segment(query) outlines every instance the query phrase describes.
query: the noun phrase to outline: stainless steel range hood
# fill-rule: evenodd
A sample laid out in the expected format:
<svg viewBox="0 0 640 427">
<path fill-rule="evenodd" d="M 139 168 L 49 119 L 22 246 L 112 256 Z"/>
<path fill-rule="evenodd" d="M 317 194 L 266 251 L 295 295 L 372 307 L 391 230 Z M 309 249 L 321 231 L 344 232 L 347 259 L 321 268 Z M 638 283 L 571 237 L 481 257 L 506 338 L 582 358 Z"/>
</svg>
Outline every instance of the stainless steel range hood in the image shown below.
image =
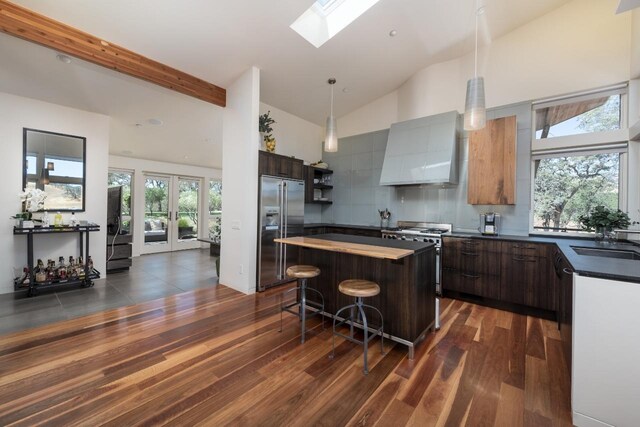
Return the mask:
<svg viewBox="0 0 640 427">
<path fill-rule="evenodd" d="M 380 185 L 452 184 L 458 184 L 458 172 L 457 163 L 460 116 L 456 110 L 436 115 L 393 124 L 390 129 L 380 181 Z"/>
</svg>

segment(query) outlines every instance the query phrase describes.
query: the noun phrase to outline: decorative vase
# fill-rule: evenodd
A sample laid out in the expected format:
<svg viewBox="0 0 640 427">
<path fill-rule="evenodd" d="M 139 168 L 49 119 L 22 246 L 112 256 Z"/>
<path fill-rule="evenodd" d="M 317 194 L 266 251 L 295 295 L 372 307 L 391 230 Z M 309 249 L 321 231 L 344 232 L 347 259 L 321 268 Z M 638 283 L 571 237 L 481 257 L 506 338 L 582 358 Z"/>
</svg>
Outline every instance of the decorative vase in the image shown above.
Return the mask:
<svg viewBox="0 0 640 427">
<path fill-rule="evenodd" d="M 268 139 L 270 140 L 265 140 L 265 144 L 266 150 L 267 152 L 274 153 L 276 148 L 276 140 L 274 139 Z"/>
<path fill-rule="evenodd" d="M 258 148 L 259 150 L 263 150 L 264 148 L 263 142 L 264 140 L 264 132 L 259 132 L 259 137 Z"/>
</svg>

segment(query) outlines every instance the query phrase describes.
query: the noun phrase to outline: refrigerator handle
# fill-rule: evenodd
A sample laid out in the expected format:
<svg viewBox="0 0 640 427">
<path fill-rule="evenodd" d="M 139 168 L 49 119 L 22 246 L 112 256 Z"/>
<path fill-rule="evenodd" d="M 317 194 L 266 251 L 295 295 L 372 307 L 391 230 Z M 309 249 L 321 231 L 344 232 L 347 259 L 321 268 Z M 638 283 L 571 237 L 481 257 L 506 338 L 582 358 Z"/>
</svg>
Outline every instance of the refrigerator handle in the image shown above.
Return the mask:
<svg viewBox="0 0 640 427">
<path fill-rule="evenodd" d="M 283 200 L 283 183 L 281 180 L 278 184 L 278 195 L 279 217 L 279 226 L 278 230 L 279 234 L 278 237 L 283 238 L 283 214 L 282 210 Z M 278 243 L 276 259 L 277 269 L 277 276 L 279 280 L 283 279 L 282 259 L 283 251 L 283 243 Z"/>
<path fill-rule="evenodd" d="M 283 217 L 284 224 L 284 237 L 287 238 L 288 236 L 288 188 L 287 183 L 288 182 L 284 181 L 283 186 L 283 196 L 284 218 Z M 283 277 L 287 267 L 286 265 L 287 259 L 287 245 L 283 243 L 283 255 L 282 259 L 283 271 Z"/>
</svg>

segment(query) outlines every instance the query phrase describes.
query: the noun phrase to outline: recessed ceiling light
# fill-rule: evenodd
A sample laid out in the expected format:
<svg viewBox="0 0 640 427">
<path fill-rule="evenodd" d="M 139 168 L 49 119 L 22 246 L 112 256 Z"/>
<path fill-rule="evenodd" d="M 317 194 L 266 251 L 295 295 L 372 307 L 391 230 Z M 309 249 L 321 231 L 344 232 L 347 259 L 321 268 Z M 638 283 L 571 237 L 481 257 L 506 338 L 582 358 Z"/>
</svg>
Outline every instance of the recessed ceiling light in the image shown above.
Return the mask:
<svg viewBox="0 0 640 427">
<path fill-rule="evenodd" d="M 390 38 L 391 37 L 395 37 L 397 34 L 397 30 L 393 29 L 395 30 L 391 30 L 389 33 Z"/>
<path fill-rule="evenodd" d="M 342 89 L 343 94 L 344 93 L 348 93 L 349 92 L 349 88 L 345 87 Z"/>
<path fill-rule="evenodd" d="M 187 160 L 187 159 L 190 157 L 186 155 L 182 157 L 184 158 L 183 159 Z"/>
<path fill-rule="evenodd" d="M 144 126 L 142 125 L 144 124 L 139 123 L 135 123 L 134 126 L 139 128 Z"/>
<path fill-rule="evenodd" d="M 72 62 L 71 58 L 69 56 L 62 54 L 57 54 L 56 57 L 58 60 L 66 64 L 68 64 Z"/>
<path fill-rule="evenodd" d="M 151 118 L 146 121 L 149 123 L 149 124 L 158 126 L 163 124 L 163 121 L 159 119 L 155 118 Z"/>
</svg>

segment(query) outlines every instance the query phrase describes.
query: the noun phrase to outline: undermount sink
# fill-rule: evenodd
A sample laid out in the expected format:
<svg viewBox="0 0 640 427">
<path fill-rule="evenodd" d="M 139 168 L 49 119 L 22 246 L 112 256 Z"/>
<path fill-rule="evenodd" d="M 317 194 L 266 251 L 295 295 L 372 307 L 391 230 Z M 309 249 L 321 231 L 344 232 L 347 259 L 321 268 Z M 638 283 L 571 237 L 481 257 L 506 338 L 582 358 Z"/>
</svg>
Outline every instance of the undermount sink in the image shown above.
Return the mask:
<svg viewBox="0 0 640 427">
<path fill-rule="evenodd" d="M 582 247 L 578 247 L 572 246 L 572 248 L 578 255 L 594 256 L 610 258 L 633 260 L 640 260 L 640 253 L 632 250 L 608 249 L 592 248 Z"/>
</svg>

